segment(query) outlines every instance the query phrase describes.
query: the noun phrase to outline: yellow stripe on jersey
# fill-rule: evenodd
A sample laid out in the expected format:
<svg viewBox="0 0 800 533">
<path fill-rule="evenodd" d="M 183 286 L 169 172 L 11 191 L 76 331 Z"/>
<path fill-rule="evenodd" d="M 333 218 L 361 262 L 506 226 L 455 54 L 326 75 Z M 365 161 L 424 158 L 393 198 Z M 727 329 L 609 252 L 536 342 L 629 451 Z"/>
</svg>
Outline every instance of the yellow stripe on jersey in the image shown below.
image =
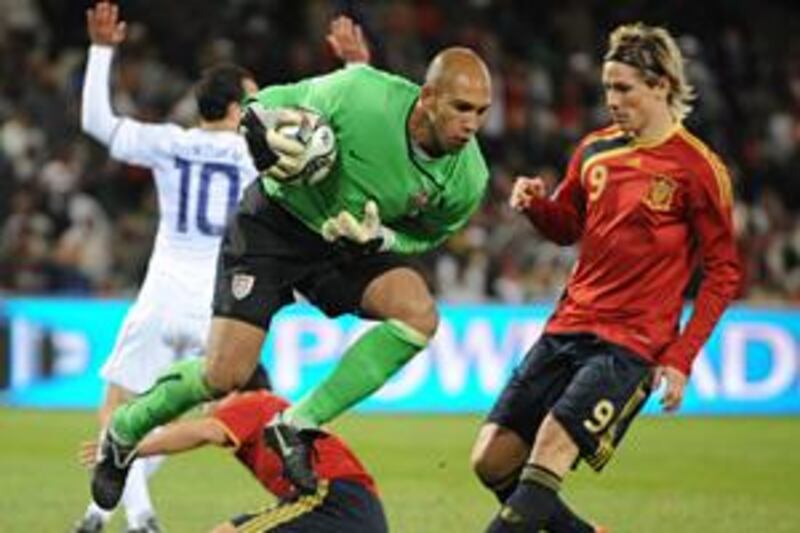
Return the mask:
<svg viewBox="0 0 800 533">
<path fill-rule="evenodd" d="M 610 149 L 591 156 L 582 163 L 580 177 L 581 183 L 585 185 L 585 174 L 589 166 L 600 161 L 635 151 L 637 148 L 633 146 L 625 146 L 623 147 Z"/>
<path fill-rule="evenodd" d="M 656 138 L 646 141 L 636 138 L 632 138 L 632 145 L 641 148 L 653 148 L 665 143 L 667 141 L 675 134 L 685 130 L 681 122 L 676 122 L 666 131 Z"/>
<path fill-rule="evenodd" d="M 312 511 L 323 504 L 329 492 L 329 480 L 320 480 L 315 494 L 302 496 L 293 502 L 282 503 L 267 509 L 237 527 L 236 531 L 243 533 L 260 533 L 271 530 L 277 526 L 284 524 Z"/>
<path fill-rule="evenodd" d="M 659 137 L 647 142 L 643 142 L 634 137 L 630 137 L 618 127 L 613 127 L 589 136 L 584 144 L 585 150 L 589 150 L 598 143 L 618 140 L 626 143 L 621 146 L 614 146 L 604 149 L 595 154 L 590 155 L 581 165 L 581 181 L 583 184 L 583 177 L 586 170 L 590 165 L 602 159 L 620 155 L 639 149 L 653 148 L 665 143 L 677 133 L 685 131 L 681 123 L 677 122 Z"/>
<path fill-rule="evenodd" d="M 614 125 L 592 133 L 591 133 L 584 138 L 583 144 L 586 145 L 599 140 L 605 140 L 614 138 L 625 134 L 622 131 L 618 126 Z"/>
<path fill-rule="evenodd" d="M 700 155 L 705 159 L 711 168 L 716 181 L 720 199 L 720 203 L 724 206 L 730 206 L 733 202 L 733 194 L 731 180 L 728 172 L 725 166 L 716 154 L 702 141 L 691 133 L 684 129 L 680 131 L 681 137 L 697 150 Z"/>
</svg>

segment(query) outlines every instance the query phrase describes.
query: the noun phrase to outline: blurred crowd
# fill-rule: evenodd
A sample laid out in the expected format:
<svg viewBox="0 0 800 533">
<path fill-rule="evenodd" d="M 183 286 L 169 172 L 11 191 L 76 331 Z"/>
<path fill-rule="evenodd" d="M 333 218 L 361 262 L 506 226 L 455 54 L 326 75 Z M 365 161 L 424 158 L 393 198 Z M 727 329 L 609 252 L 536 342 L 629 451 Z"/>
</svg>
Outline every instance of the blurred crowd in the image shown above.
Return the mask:
<svg viewBox="0 0 800 533">
<path fill-rule="evenodd" d="M 623 3 L 567 1 L 550 3 L 503 0 L 394 0 L 363 2 L 251 0 L 162 2 L 139 0 L 122 5 L 122 16 L 129 21 L 128 39 L 116 56 L 113 90 L 115 112 L 153 121 L 168 120 L 189 126 L 195 118 L 190 83 L 204 67 L 218 60 L 233 60 L 251 69 L 261 84 L 290 81 L 338 67 L 324 41 L 328 22 L 335 13 L 346 12 L 363 25 L 373 48 L 373 64 L 420 82 L 429 58 L 442 46 L 459 43 L 476 48 L 489 63 L 494 81 L 494 104 L 480 139 L 493 171 L 488 197 L 472 223 L 442 249 L 422 259 L 439 297 L 452 302 L 524 302 L 557 298 L 574 260 L 576 251 L 543 242 L 525 220 L 505 207 L 513 176 L 540 174 L 556 185 L 575 144 L 584 133 L 606 123 L 599 71 L 608 32 L 619 23 L 639 20 L 668 27 L 678 38 L 699 96 L 688 126 L 722 155 L 731 170 L 737 196 L 734 216 L 748 283 L 742 298 L 759 302 L 800 301 L 800 15 L 792 2 L 655 2 L 633 1 Z M 0 0 L 0 211 L 0 293 L 49 294 L 117 294 L 134 292 L 144 273 L 158 215 L 149 171 L 112 162 L 104 149 L 79 132 L 80 91 L 88 41 L 83 20 L 88 1 L 34 0 Z"/>
</svg>

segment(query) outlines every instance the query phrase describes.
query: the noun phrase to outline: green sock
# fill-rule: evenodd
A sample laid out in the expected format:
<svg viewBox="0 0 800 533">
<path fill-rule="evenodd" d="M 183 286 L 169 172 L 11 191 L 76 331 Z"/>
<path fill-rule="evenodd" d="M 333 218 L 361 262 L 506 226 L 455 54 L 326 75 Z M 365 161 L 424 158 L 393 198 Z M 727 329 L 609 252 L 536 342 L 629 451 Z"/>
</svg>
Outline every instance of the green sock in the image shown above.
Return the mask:
<svg viewBox="0 0 800 533">
<path fill-rule="evenodd" d="M 428 337 L 399 321 L 389 320 L 373 328 L 356 341 L 345 353 L 332 374 L 301 400 L 287 411 L 287 419 L 292 422 L 301 426 L 318 426 L 328 422 L 350 407 L 377 390 L 407 362 L 427 345 Z"/>
<path fill-rule="evenodd" d="M 199 358 L 191 358 L 174 363 L 164 372 L 150 389 L 116 409 L 112 416 L 111 427 L 115 437 L 127 445 L 134 445 L 152 429 L 172 420 L 192 407 L 215 396 L 204 380 L 204 361 Z"/>
</svg>

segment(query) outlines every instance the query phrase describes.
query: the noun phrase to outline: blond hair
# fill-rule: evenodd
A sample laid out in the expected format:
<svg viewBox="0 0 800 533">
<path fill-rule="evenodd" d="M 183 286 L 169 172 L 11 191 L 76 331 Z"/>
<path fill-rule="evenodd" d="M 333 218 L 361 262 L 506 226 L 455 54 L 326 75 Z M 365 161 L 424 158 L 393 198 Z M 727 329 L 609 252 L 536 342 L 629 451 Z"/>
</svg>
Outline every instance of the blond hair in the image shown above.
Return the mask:
<svg viewBox="0 0 800 533">
<path fill-rule="evenodd" d="M 692 110 L 691 102 L 696 98 L 695 90 L 686 78 L 683 55 L 674 39 L 666 29 L 637 22 L 619 26 L 610 34 L 608 51 L 604 60 L 624 63 L 639 70 L 646 83 L 651 86 L 655 85 L 662 76 L 668 80 L 669 88 L 667 102 L 673 117 L 682 121 Z"/>
</svg>

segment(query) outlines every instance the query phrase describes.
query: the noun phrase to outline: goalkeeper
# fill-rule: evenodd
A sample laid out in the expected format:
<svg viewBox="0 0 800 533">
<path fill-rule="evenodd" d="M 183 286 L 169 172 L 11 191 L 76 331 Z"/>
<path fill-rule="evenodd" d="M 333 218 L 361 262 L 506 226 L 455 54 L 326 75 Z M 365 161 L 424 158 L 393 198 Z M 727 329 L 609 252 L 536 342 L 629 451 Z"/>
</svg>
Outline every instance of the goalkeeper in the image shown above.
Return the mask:
<svg viewBox="0 0 800 533">
<path fill-rule="evenodd" d="M 242 121 L 246 138 L 263 179 L 246 190 L 237 214 L 228 226 L 219 257 L 212 322 L 205 359 L 178 362 L 150 391 L 116 410 L 101 445 L 101 459 L 94 471 L 92 490 L 96 502 L 107 509 L 117 504 L 136 443 L 152 428 L 173 419 L 191 407 L 242 386 L 257 364 L 272 318 L 298 292 L 332 318 L 348 312 L 378 323 L 345 351 L 336 369 L 304 398 L 266 427 L 265 440 L 280 455 L 287 476 L 300 492 L 314 493 L 317 482 L 309 463 L 309 452 L 320 427 L 377 390 L 428 344 L 438 325 L 437 305 L 421 274 L 408 264 L 406 257 L 433 249 L 464 226 L 481 201 L 488 179 L 488 170 L 475 138 L 491 102 L 491 79 L 485 63 L 468 48 L 448 48 L 432 59 L 423 87 L 368 66 L 369 53 L 359 27 L 344 16 L 332 22 L 329 40 L 338 56 L 349 62 L 348 67 L 324 76 L 262 90 L 251 104 L 266 110 L 289 106 L 305 106 L 326 115 L 337 135 L 338 159 L 328 178 L 313 186 L 288 185 L 283 180 L 298 171 L 298 148 L 258 118 L 266 113 L 248 113 Z M 285 113 L 279 120 L 292 121 Z"/>
</svg>

